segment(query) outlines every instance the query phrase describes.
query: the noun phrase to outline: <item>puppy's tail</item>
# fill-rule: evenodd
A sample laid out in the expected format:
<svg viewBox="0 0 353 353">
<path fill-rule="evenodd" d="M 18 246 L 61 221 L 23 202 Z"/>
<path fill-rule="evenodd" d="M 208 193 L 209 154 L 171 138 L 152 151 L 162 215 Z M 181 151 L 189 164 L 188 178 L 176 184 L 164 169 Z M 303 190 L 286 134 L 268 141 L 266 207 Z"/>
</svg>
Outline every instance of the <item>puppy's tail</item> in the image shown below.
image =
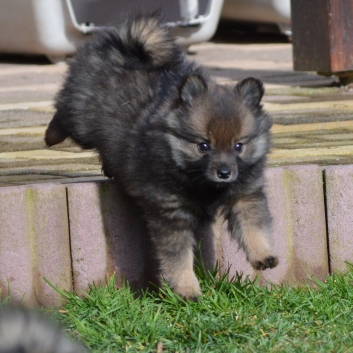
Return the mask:
<svg viewBox="0 0 353 353">
<path fill-rule="evenodd" d="M 152 12 L 146 15 L 138 14 L 128 18 L 120 25 L 116 28 L 101 32 L 101 37 L 107 46 L 112 45 L 120 54 L 120 59 L 125 68 L 147 69 L 152 68 L 160 68 L 174 64 L 179 61 L 184 54 L 180 47 L 177 44 L 175 39 L 171 34 L 171 29 L 161 23 L 161 18 L 159 12 Z"/>
</svg>

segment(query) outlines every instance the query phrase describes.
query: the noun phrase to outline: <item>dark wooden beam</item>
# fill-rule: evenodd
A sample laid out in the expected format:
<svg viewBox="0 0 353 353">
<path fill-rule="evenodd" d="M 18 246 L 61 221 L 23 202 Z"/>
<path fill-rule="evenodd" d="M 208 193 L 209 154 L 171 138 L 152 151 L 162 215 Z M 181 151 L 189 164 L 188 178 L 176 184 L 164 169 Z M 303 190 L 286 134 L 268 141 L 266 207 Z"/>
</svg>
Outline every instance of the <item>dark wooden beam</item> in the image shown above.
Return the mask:
<svg viewBox="0 0 353 353">
<path fill-rule="evenodd" d="M 335 74 L 343 78 L 353 76 L 353 0 L 291 0 L 293 43 L 293 52 L 294 70 L 301 71 L 316 71 L 323 74 Z"/>
</svg>

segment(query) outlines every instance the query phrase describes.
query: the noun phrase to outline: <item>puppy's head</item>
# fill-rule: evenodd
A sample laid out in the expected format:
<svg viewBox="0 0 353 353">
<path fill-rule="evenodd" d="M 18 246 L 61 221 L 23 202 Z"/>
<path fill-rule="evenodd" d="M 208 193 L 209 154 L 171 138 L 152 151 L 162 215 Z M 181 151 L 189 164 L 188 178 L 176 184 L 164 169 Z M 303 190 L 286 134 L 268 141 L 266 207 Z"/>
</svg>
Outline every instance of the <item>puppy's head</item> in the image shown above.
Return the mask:
<svg viewBox="0 0 353 353">
<path fill-rule="evenodd" d="M 189 176 L 191 181 L 197 183 L 203 183 L 208 182 L 225 185 L 236 181 L 239 175 L 246 167 L 254 164 L 263 159 L 270 149 L 270 137 L 269 130 L 271 126 L 271 118 L 262 110 L 261 101 L 264 91 L 261 81 L 254 78 L 249 78 L 240 82 L 234 87 L 221 86 L 212 83 L 208 85 L 200 75 L 188 76 L 180 89 L 180 107 L 174 123 L 177 133 L 169 135 L 169 141 L 173 157 L 178 166 Z"/>
</svg>

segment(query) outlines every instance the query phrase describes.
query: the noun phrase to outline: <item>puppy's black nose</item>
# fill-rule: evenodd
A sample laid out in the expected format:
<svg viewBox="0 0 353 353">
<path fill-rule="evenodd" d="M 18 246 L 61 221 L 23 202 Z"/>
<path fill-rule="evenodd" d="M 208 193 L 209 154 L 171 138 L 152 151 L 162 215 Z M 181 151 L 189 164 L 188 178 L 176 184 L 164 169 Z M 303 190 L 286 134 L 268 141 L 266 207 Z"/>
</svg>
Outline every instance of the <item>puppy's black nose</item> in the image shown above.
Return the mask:
<svg viewBox="0 0 353 353">
<path fill-rule="evenodd" d="M 228 179 L 230 177 L 231 173 L 230 169 L 227 167 L 222 167 L 217 170 L 217 174 L 220 179 Z"/>
</svg>

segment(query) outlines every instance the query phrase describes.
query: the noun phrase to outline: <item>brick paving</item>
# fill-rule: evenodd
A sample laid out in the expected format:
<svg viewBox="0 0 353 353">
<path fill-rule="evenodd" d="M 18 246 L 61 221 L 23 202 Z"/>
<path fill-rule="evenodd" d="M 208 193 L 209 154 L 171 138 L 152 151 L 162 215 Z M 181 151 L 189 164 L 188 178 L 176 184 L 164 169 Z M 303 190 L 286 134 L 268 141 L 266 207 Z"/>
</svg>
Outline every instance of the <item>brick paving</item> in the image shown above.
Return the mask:
<svg viewBox="0 0 353 353">
<path fill-rule="evenodd" d="M 259 77 L 265 82 L 266 94 L 264 98 L 265 107 L 274 118 L 273 135 L 273 151 L 269 160 L 269 166 L 283 166 L 295 164 L 307 164 L 332 165 L 353 163 L 353 148 L 352 144 L 353 130 L 353 88 L 338 87 L 335 77 L 325 77 L 312 73 L 294 72 L 292 68 L 292 51 L 291 44 L 237 44 L 203 43 L 189 47 L 189 57 L 207 67 L 212 76 L 220 83 L 231 84 L 249 76 Z M 43 143 L 44 131 L 54 112 L 53 99 L 63 80 L 67 68 L 66 64 L 58 65 L 32 62 L 12 62 L 6 57 L 0 57 L 0 186 L 41 182 L 57 179 L 66 181 L 75 178 L 87 178 L 101 176 L 100 164 L 94 152 L 82 151 L 69 140 L 48 150 Z"/>
</svg>

